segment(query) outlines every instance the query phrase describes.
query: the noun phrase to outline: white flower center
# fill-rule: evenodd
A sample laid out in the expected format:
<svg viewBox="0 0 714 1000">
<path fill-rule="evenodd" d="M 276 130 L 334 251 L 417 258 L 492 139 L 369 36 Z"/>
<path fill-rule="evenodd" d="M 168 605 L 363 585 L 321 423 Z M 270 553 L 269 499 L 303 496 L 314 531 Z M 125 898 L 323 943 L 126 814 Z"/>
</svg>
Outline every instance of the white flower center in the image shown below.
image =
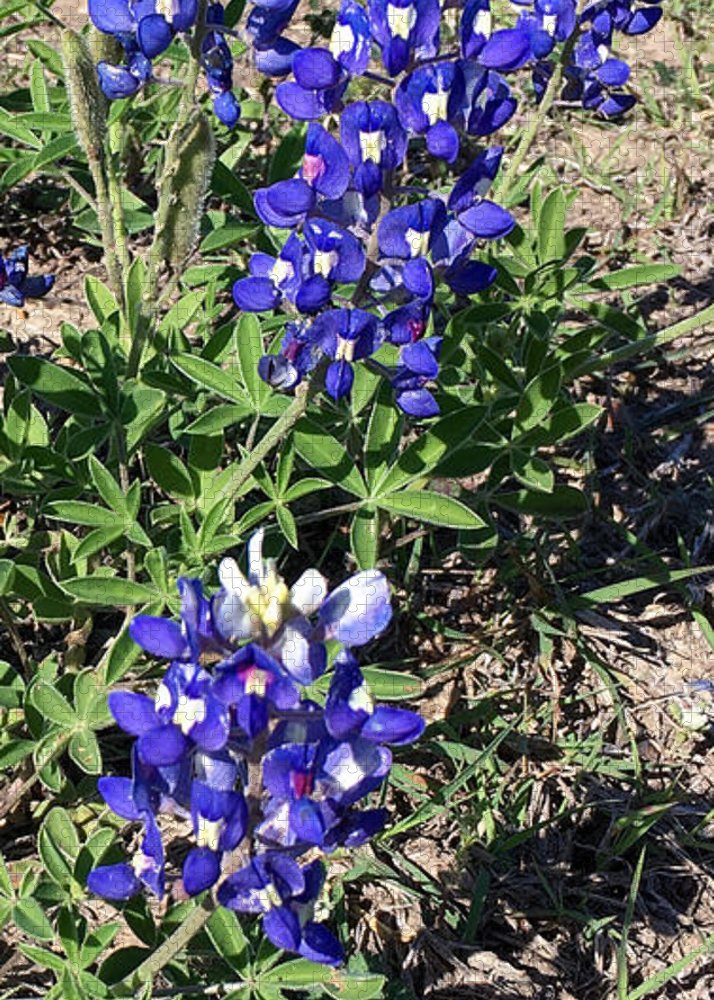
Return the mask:
<svg viewBox="0 0 714 1000">
<path fill-rule="evenodd" d="M 172 702 L 172 697 L 169 688 L 163 683 L 161 683 L 157 690 L 155 698 L 155 708 L 157 712 L 163 710 L 171 708 Z"/>
<path fill-rule="evenodd" d="M 343 338 L 338 336 L 336 349 L 335 360 L 342 361 L 352 362 L 354 358 L 355 348 L 355 341 Z"/>
<path fill-rule="evenodd" d="M 557 15 L 544 15 L 542 21 L 543 25 L 543 29 L 549 36 L 553 37 L 555 33 L 557 25 Z"/>
<path fill-rule="evenodd" d="M 405 239 L 411 250 L 411 257 L 425 256 L 428 251 L 430 234 L 428 230 L 424 231 L 415 230 L 410 228 L 405 231 Z"/>
<path fill-rule="evenodd" d="M 170 23 L 177 12 L 177 5 L 175 0 L 156 0 L 156 13 L 162 15 Z"/>
<path fill-rule="evenodd" d="M 259 697 L 265 697 L 270 676 L 268 672 L 254 666 L 247 671 L 244 681 L 245 695 L 255 695 Z"/>
<path fill-rule="evenodd" d="M 362 158 L 365 162 L 371 160 L 378 166 L 381 160 L 381 154 L 386 145 L 386 139 L 382 130 L 376 130 L 372 131 L 360 131 L 359 136 Z"/>
<path fill-rule="evenodd" d="M 257 896 L 266 911 L 268 911 L 275 907 L 282 907 L 282 900 L 277 890 L 273 884 L 269 883 L 267 886 L 257 891 Z"/>
<path fill-rule="evenodd" d="M 426 92 L 423 97 L 422 102 L 422 108 L 432 126 L 441 121 L 446 121 L 448 116 L 447 111 L 450 92 L 439 87 L 438 92 Z"/>
<path fill-rule="evenodd" d="M 194 726 L 204 721 L 206 714 L 206 707 L 204 701 L 199 698 L 191 698 L 184 695 L 179 697 L 179 702 L 173 717 L 173 721 L 182 731 L 185 735 L 189 735 Z"/>
<path fill-rule="evenodd" d="M 335 59 L 338 59 L 341 54 L 351 52 L 355 45 L 356 41 L 355 35 L 350 25 L 345 23 L 336 22 L 334 27 L 329 45 L 330 52 Z"/>
<path fill-rule="evenodd" d="M 361 685 L 353 689 L 348 699 L 348 706 L 353 712 L 363 711 L 371 715 L 374 709 L 374 703 L 366 682 L 363 682 Z"/>
<path fill-rule="evenodd" d="M 605 63 L 610 57 L 610 49 L 604 44 L 602 44 L 597 47 L 597 53 L 601 61 L 601 63 Z"/>
<path fill-rule="evenodd" d="M 207 819 L 199 814 L 198 819 L 198 828 L 196 834 L 196 842 L 198 847 L 206 848 L 217 853 L 219 849 L 219 840 L 225 826 L 225 823 L 223 819 L 212 821 Z"/>
<path fill-rule="evenodd" d="M 417 18 L 417 13 L 415 7 L 410 6 L 402 7 L 397 7 L 388 3 L 387 6 L 387 19 L 392 35 L 401 38 L 405 41 L 409 39 L 410 33 L 416 22 Z"/>
<path fill-rule="evenodd" d="M 157 872 L 159 867 L 154 859 L 140 850 L 134 854 L 131 864 L 134 873 L 137 878 L 141 878 L 148 874 Z"/>
<path fill-rule="evenodd" d="M 274 284 L 279 285 L 285 281 L 291 279 L 294 275 L 294 268 L 291 262 L 282 258 L 278 257 L 270 272 L 270 278 Z"/>
<path fill-rule="evenodd" d="M 492 27 L 492 17 L 491 10 L 479 10 L 473 22 L 473 35 L 481 35 L 490 38 Z"/>
<path fill-rule="evenodd" d="M 313 263 L 315 273 L 323 276 L 328 279 L 332 270 L 339 260 L 339 254 L 335 251 L 327 251 L 315 250 L 314 254 Z"/>
</svg>

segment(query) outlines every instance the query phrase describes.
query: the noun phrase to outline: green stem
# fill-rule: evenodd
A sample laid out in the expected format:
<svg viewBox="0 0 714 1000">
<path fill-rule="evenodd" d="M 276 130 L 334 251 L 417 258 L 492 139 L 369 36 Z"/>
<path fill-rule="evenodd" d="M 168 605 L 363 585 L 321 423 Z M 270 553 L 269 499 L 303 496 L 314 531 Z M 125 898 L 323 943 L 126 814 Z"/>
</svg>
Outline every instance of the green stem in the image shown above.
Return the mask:
<svg viewBox="0 0 714 1000">
<path fill-rule="evenodd" d="M 241 489 L 248 481 L 259 464 L 269 455 L 271 451 L 284 441 L 285 437 L 306 412 L 307 406 L 314 392 L 308 383 L 303 382 L 295 389 L 295 398 L 289 407 L 267 432 L 257 445 L 241 463 L 238 471 L 231 481 L 229 494 L 230 498 L 235 498 Z"/>
<path fill-rule="evenodd" d="M 201 931 L 210 918 L 216 907 L 216 903 L 210 894 L 207 894 L 199 905 L 195 907 L 176 929 L 162 944 L 129 975 L 112 990 L 113 996 L 125 996 L 127 990 L 138 991 L 141 986 L 152 982 L 155 976 L 187 946 L 195 935 Z"/>
<path fill-rule="evenodd" d="M 608 368 L 615 364 L 622 362 L 660 347 L 682 336 L 686 336 L 703 328 L 710 324 L 714 325 L 714 303 L 703 310 L 656 333 L 602 354 L 592 360 L 586 361 L 570 373 L 570 377 L 575 378 Z"/>
<path fill-rule="evenodd" d="M 516 151 L 498 185 L 497 196 L 500 201 L 507 203 L 508 196 L 517 180 L 520 169 L 524 162 L 560 91 L 563 76 L 578 37 L 579 32 L 575 31 L 564 45 L 559 59 L 555 67 L 543 97 L 535 114 L 528 124 L 519 141 Z"/>
<path fill-rule="evenodd" d="M 119 121 L 109 127 L 108 138 L 107 173 L 109 190 L 111 197 L 112 215 L 118 255 L 122 269 L 127 272 L 131 264 L 128 246 L 128 236 L 125 221 L 121 186 L 119 180 L 116 167 L 116 158 L 118 154 L 117 141 L 121 125 Z"/>
</svg>

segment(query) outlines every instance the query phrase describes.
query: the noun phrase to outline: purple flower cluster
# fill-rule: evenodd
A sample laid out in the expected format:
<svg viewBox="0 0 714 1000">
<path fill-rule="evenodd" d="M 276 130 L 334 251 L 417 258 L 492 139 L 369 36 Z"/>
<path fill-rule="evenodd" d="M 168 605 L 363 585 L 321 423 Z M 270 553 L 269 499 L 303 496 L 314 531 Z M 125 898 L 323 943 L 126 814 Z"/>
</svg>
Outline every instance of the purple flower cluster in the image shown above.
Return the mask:
<svg viewBox="0 0 714 1000">
<path fill-rule="evenodd" d="M 28 276 L 29 251 L 27 246 L 22 246 L 11 252 L 8 257 L 4 259 L 0 256 L 0 303 L 22 308 L 27 298 L 40 298 L 46 295 L 54 285 L 54 275 Z"/>
<path fill-rule="evenodd" d="M 501 163 L 501 147 L 486 149 L 461 173 L 448 199 L 418 188 L 399 186 L 396 176 L 404 169 L 412 138 L 422 140 L 429 154 L 453 166 L 462 152 L 462 136 L 490 136 L 512 117 L 517 103 L 503 74 L 530 64 L 540 97 L 553 69 L 548 59 L 557 43 L 570 45 L 566 93 L 607 116 L 627 110 L 632 98 L 618 89 L 630 73 L 626 64 L 609 56 L 614 30 L 635 34 L 654 26 L 662 11 L 659 6 L 636 7 L 623 0 L 599 0 L 577 15 L 575 0 L 515 0 L 521 11 L 513 26 L 493 31 L 490 0 L 467 0 L 457 14 L 458 52 L 442 52 L 443 17 L 437 0 L 341 0 L 329 48 L 299 49 L 272 28 L 270 36 L 261 35 L 256 64 L 275 76 L 293 75 L 276 86 L 276 101 L 291 118 L 308 122 L 304 161 L 296 177 L 257 191 L 253 203 L 265 225 L 291 231 L 276 257 L 256 252 L 249 261 L 249 276 L 234 283 L 233 297 L 240 310 L 259 312 L 281 307 L 298 315 L 288 324 L 279 353 L 262 358 L 259 374 L 274 387 L 290 391 L 320 364 L 325 372 L 325 389 L 336 400 L 350 393 L 354 380 L 353 362 L 363 360 L 391 380 L 398 406 L 411 417 L 434 417 L 440 410 L 428 384 L 438 376 L 441 338 L 434 334 L 434 295 L 439 279 L 459 296 L 482 291 L 495 280 L 496 270 L 471 257 L 478 241 L 499 239 L 515 225 L 510 214 L 485 197 Z M 389 100 L 347 101 L 350 80 L 361 75 L 389 89 Z M 398 363 L 390 368 L 372 358 L 385 342 L 399 347 Z M 339 115 L 339 138 L 317 121 Z M 370 69 L 377 48 L 385 76 Z M 293 9 L 280 3 L 286 25 Z"/>
<path fill-rule="evenodd" d="M 230 128 L 239 120 L 240 107 L 232 91 L 233 58 L 223 32 L 224 10 L 220 3 L 212 3 L 207 6 L 205 25 L 197 25 L 198 0 L 89 0 L 89 15 L 96 28 L 115 37 L 124 49 L 125 61 L 119 65 L 101 61 L 97 68 L 102 91 L 109 100 L 130 97 L 153 78 L 152 61 L 163 54 L 177 35 L 186 34 L 195 29 L 201 32 L 200 58 L 217 117 Z"/>
<path fill-rule="evenodd" d="M 629 80 L 630 70 L 626 62 L 611 55 L 615 34 L 638 35 L 646 33 L 656 25 L 662 16 L 661 0 L 640 0 L 639 4 L 628 0 L 596 0 L 588 5 L 578 14 L 576 0 L 511 0 L 521 6 L 529 8 L 519 16 L 517 27 L 528 35 L 531 49 L 530 60 L 533 65 L 533 81 L 537 100 L 542 98 L 555 65 L 548 59 L 556 44 L 571 41 L 572 47 L 565 73 L 565 84 L 562 94 L 564 100 L 581 102 L 585 109 L 594 110 L 605 117 L 616 117 L 628 111 L 635 104 L 635 97 L 621 89 Z"/>
<path fill-rule="evenodd" d="M 123 901 L 145 888 L 161 898 L 165 887 L 165 851 L 157 816 L 165 811 L 191 822 L 194 843 L 183 863 L 182 879 L 186 892 L 192 896 L 216 886 L 226 868 L 231 870 L 216 889 L 219 903 L 238 912 L 261 914 L 266 934 L 275 945 L 321 963 L 338 964 L 344 959 L 340 942 L 312 917 L 326 874 L 318 854 L 360 845 L 383 828 L 388 815 L 383 808 L 359 808 L 358 803 L 382 784 L 392 766 L 389 745 L 404 745 L 420 737 L 425 724 L 416 713 L 375 703 L 351 649 L 368 643 L 385 629 L 392 615 L 387 580 L 377 571 L 360 572 L 331 592 L 317 570 L 307 570 L 289 590 L 272 561 L 263 558 L 261 531 L 249 542 L 247 578 L 231 558 L 219 567 L 220 589 L 208 600 L 196 580 L 180 580 L 181 622 L 140 615 L 131 623 L 131 637 L 148 652 L 172 661 L 154 697 L 127 691 L 111 692 L 108 705 L 119 726 L 136 738 L 132 752 L 132 777 L 102 777 L 98 787 L 108 806 L 123 819 L 143 824 L 143 835 L 131 861 L 94 868 L 87 880 L 92 893 Z M 324 707 L 306 696 L 305 689 L 328 669 L 329 645 L 333 670 Z"/>
</svg>

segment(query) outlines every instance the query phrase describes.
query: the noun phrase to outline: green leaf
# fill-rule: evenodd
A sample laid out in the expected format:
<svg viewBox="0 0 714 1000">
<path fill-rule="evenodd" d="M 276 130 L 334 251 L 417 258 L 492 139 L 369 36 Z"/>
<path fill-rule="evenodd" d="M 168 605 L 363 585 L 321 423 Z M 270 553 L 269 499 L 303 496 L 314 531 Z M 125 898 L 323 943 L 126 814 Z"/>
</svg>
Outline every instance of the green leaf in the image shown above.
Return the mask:
<svg viewBox="0 0 714 1000">
<path fill-rule="evenodd" d="M 95 456 L 90 456 L 89 461 L 90 473 L 94 484 L 103 501 L 114 511 L 124 518 L 131 519 L 125 494 L 123 489 L 112 475 Z"/>
<path fill-rule="evenodd" d="M 88 934 L 82 945 L 80 956 L 81 965 L 85 968 L 94 963 L 102 952 L 110 946 L 122 926 L 118 921 L 98 926 Z"/>
<path fill-rule="evenodd" d="M 554 364 L 537 374 L 526 386 L 516 411 L 516 425 L 519 431 L 524 432 L 537 425 L 545 418 L 552 408 L 559 395 L 562 377 L 562 370 L 559 364 Z"/>
<path fill-rule="evenodd" d="M 542 491 L 546 493 L 552 493 L 555 483 L 554 475 L 547 463 L 536 455 L 531 455 L 515 449 L 511 454 L 511 468 L 516 479 L 528 488 Z"/>
<path fill-rule="evenodd" d="M 31 961 L 41 967 L 47 968 L 57 973 L 62 974 L 65 968 L 65 960 L 59 955 L 46 949 L 21 943 L 19 943 L 19 950 Z"/>
<path fill-rule="evenodd" d="M 32 64 L 30 75 L 30 90 L 34 112 L 46 113 L 51 111 L 51 105 L 46 81 L 44 73 L 44 68 L 40 60 Z"/>
<path fill-rule="evenodd" d="M 654 572 L 650 574 L 622 581 L 578 595 L 578 602 L 582 601 L 588 604 L 600 604 L 614 602 L 659 587 L 663 587 L 699 575 L 705 575 L 714 572 L 714 566 L 693 567 L 677 570 L 667 570 L 663 572 Z"/>
<path fill-rule="evenodd" d="M 394 671 L 378 667 L 363 667 L 362 672 L 375 699 L 391 701 L 418 698 L 423 690 L 423 683 L 421 679 L 411 674 L 400 671 Z"/>
<path fill-rule="evenodd" d="M 8 358 L 7 363 L 14 376 L 24 385 L 28 386 L 39 396 L 47 402 L 67 412 L 97 417 L 101 411 L 99 400 L 85 382 L 67 368 L 57 365 L 37 356 L 16 356 Z"/>
<path fill-rule="evenodd" d="M 100 774 L 102 770 L 102 757 L 97 737 L 91 729 L 85 727 L 73 734 L 68 744 L 68 752 L 73 761 L 84 771 L 88 774 Z"/>
<path fill-rule="evenodd" d="M 113 315 L 119 312 L 119 305 L 113 293 L 101 280 L 92 275 L 87 275 L 85 279 L 85 294 L 87 301 L 101 327 Z"/>
<path fill-rule="evenodd" d="M 185 433 L 192 435 L 213 435 L 227 427 L 237 424 L 252 414 L 253 410 L 249 405 L 229 404 L 219 404 L 202 414 L 185 429 Z"/>
<path fill-rule="evenodd" d="M 360 569 L 364 570 L 374 568 L 377 562 L 378 556 L 380 523 L 379 512 L 372 508 L 363 507 L 356 511 L 351 524 L 351 548 Z"/>
<path fill-rule="evenodd" d="M 170 360 L 185 375 L 200 386 L 211 390 L 220 396 L 233 402 L 246 405 L 248 401 L 244 392 L 237 381 L 232 376 L 216 365 L 202 358 L 192 355 L 184 354 Z"/>
<path fill-rule="evenodd" d="M 115 524 L 111 527 L 93 529 L 80 543 L 72 555 L 72 563 L 81 571 L 83 561 L 90 558 L 99 552 L 105 549 L 120 537 L 126 534 L 125 526 L 115 519 Z"/>
<path fill-rule="evenodd" d="M 224 249 L 239 243 L 243 243 L 258 232 L 256 224 L 248 224 L 232 221 L 210 232 L 202 241 L 199 248 L 201 254 Z"/>
<path fill-rule="evenodd" d="M 569 486 L 561 485 L 556 485 L 551 493 L 534 492 L 526 489 L 518 491 L 498 493 L 492 497 L 492 502 L 497 505 L 521 514 L 556 518 L 578 516 L 584 513 L 588 507 L 588 498 L 582 491 Z"/>
<path fill-rule="evenodd" d="M 469 508 L 459 501 L 445 495 L 426 490 L 406 490 L 380 497 L 376 501 L 381 508 L 389 512 L 416 520 L 445 527 L 477 529 L 483 527 L 485 522 Z"/>
<path fill-rule="evenodd" d="M 206 932 L 218 954 L 239 974 L 246 971 L 250 957 L 247 941 L 239 920 L 233 911 L 220 907 L 213 912 L 206 926 Z"/>
<path fill-rule="evenodd" d="M 83 501 L 68 500 L 70 501 L 55 501 L 48 504 L 45 512 L 47 517 L 51 519 L 60 519 L 71 523 L 90 527 L 107 528 L 115 527 L 117 523 L 117 518 L 115 513 L 97 505 Z"/>
<path fill-rule="evenodd" d="M 280 180 L 292 178 L 301 161 L 304 154 L 305 132 L 305 125 L 301 123 L 293 128 L 285 134 L 271 160 L 267 181 L 269 186 Z"/>
<path fill-rule="evenodd" d="M 4 596 L 10 592 L 13 583 L 15 570 L 13 561 L 6 559 L 0 559 L 0 597 Z"/>
<path fill-rule="evenodd" d="M 170 495 L 186 499 L 192 499 L 194 495 L 193 485 L 190 474 L 181 460 L 167 448 L 156 444 L 147 444 L 145 454 L 148 469 L 151 476 L 160 488 Z"/>
<path fill-rule="evenodd" d="M 313 470 L 323 475 L 336 485 L 358 497 L 363 498 L 367 497 L 367 491 L 359 471 L 341 444 L 319 426 L 307 418 L 303 418 L 298 424 L 294 436 L 296 450 Z"/>
<path fill-rule="evenodd" d="M 261 378 L 258 372 L 258 363 L 264 352 L 260 323 L 254 314 L 245 313 L 240 318 L 236 328 L 235 337 L 239 364 L 242 381 L 254 405 L 257 412 L 261 411 L 263 401 L 270 392 L 269 388 Z"/>
<path fill-rule="evenodd" d="M 107 688 L 102 680 L 101 673 L 92 667 L 81 672 L 75 678 L 73 699 L 76 713 L 85 723 L 88 727 L 93 729 L 100 728 L 110 723 L 112 718 L 107 707 Z"/>
<path fill-rule="evenodd" d="M 53 940 L 54 934 L 49 920 L 38 902 L 30 897 L 17 901 L 12 910 L 12 918 L 19 929 L 33 938 L 40 940 Z"/>
<path fill-rule="evenodd" d="M 589 282 L 590 287 L 597 290 L 619 291 L 631 288 L 636 288 L 670 280 L 681 275 L 681 266 L 674 264 L 664 264 L 648 263 L 618 270 L 598 277 Z"/>
<path fill-rule="evenodd" d="M 127 322 L 133 338 L 139 335 L 143 320 L 143 297 L 146 284 L 146 266 L 142 257 L 138 255 L 133 261 L 125 278 L 125 298 L 127 309 Z"/>
<path fill-rule="evenodd" d="M 51 809 L 43 823 L 41 828 L 58 851 L 73 865 L 80 850 L 80 841 L 75 827 L 68 812 L 60 806 L 56 806 Z"/>
<path fill-rule="evenodd" d="M 439 420 L 402 452 L 396 463 L 385 473 L 384 478 L 375 485 L 374 489 L 385 493 L 389 493 L 417 479 L 428 475 L 443 457 L 472 442 L 475 429 L 485 420 L 486 407 L 472 406 L 457 411 Z"/>
<path fill-rule="evenodd" d="M 211 183 L 212 191 L 224 200 L 229 202 L 247 214 L 254 216 L 255 212 L 252 197 L 247 188 L 229 168 L 219 159 L 215 164 Z"/>
<path fill-rule="evenodd" d="M 403 420 L 399 410 L 394 404 L 393 393 L 390 386 L 385 383 L 381 388 L 374 403 L 370 417 L 365 444 L 365 467 L 367 483 L 372 489 L 384 475 L 398 448 Z"/>
<path fill-rule="evenodd" d="M 3 108 L 0 108 L 0 133 L 25 145 L 38 150 L 41 148 L 42 144 L 41 140 L 30 129 L 23 125 L 7 111 Z"/>
<path fill-rule="evenodd" d="M 32 702 L 41 715 L 56 724 L 65 727 L 71 727 L 77 724 L 76 713 L 65 697 L 55 688 L 45 681 L 39 680 L 33 685 L 31 694 Z"/>
<path fill-rule="evenodd" d="M 330 488 L 331 484 L 329 481 L 312 477 L 306 477 L 301 479 L 288 488 L 285 493 L 283 499 L 287 502 L 292 502 L 310 494 Z"/>
<path fill-rule="evenodd" d="M 280 528 L 285 538 L 293 549 L 298 549 L 298 537 L 297 528 L 294 516 L 288 508 L 279 504 L 276 508 L 276 517 Z"/>
<path fill-rule="evenodd" d="M 32 169 L 38 171 L 62 158 L 79 153 L 79 147 L 76 138 L 73 134 L 64 134 L 52 140 L 37 153 L 32 163 Z"/>
<path fill-rule="evenodd" d="M 78 601 L 85 604 L 110 607 L 121 606 L 132 606 L 150 601 L 156 597 L 155 591 L 146 585 L 114 577 L 94 576 L 72 579 L 60 582 L 61 589 L 65 591 Z"/>
<path fill-rule="evenodd" d="M 555 188 L 547 197 L 540 209 L 538 221 L 538 254 L 541 263 L 562 258 L 565 254 L 566 249 L 564 233 L 567 209 L 565 197 L 561 188 Z"/>
</svg>

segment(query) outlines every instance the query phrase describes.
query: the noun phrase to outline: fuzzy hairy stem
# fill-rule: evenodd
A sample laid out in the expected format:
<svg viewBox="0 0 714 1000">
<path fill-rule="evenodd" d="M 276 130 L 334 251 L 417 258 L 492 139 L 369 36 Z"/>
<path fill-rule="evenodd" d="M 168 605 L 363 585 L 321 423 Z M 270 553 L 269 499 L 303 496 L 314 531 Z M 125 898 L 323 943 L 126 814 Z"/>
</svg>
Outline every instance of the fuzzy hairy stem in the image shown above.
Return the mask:
<svg viewBox="0 0 714 1000">
<path fill-rule="evenodd" d="M 66 82 L 75 132 L 87 157 L 88 165 L 96 191 L 96 209 L 104 250 L 104 262 L 110 287 L 124 313 L 124 298 L 121 265 L 118 255 L 107 169 L 106 132 L 106 100 L 100 91 L 94 62 L 82 38 L 74 31 L 66 28 L 62 33 L 61 43 Z"/>
<path fill-rule="evenodd" d="M 231 481 L 228 496 L 235 498 L 241 489 L 248 481 L 259 464 L 278 446 L 282 443 L 289 432 L 293 428 L 306 412 L 309 401 L 315 392 L 310 383 L 304 382 L 297 386 L 293 402 L 262 438 L 241 463 L 238 471 Z"/>
<path fill-rule="evenodd" d="M 186 131 L 197 106 L 196 90 L 200 69 L 200 53 L 205 29 L 198 29 L 205 22 L 206 0 L 199 0 L 197 20 L 190 46 L 190 58 L 177 113 L 177 117 L 167 141 L 160 179 L 157 184 L 159 198 L 155 216 L 154 237 L 150 248 L 145 287 L 142 302 L 142 321 L 131 346 L 127 369 L 127 378 L 133 378 L 137 374 L 146 340 L 155 320 L 159 283 L 163 262 L 163 234 L 170 214 L 173 209 L 171 177 L 176 173 Z"/>
</svg>

